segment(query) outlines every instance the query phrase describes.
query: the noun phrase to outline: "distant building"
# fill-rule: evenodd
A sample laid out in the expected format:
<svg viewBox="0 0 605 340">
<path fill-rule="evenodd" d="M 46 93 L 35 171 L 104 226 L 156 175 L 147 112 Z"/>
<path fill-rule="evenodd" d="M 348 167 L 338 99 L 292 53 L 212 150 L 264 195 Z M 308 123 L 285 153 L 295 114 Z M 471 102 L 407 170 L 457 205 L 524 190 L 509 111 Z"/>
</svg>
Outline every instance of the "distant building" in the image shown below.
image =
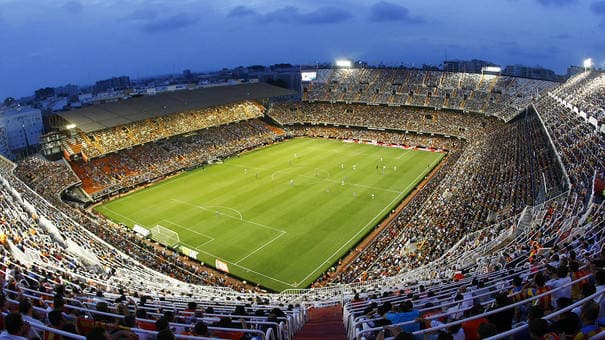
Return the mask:
<svg viewBox="0 0 605 340">
<path fill-rule="evenodd" d="M 533 67 L 522 65 L 517 64 L 515 65 L 510 65 L 506 66 L 502 73 L 503 75 L 519 77 L 552 81 L 556 81 L 560 79 L 553 70 L 546 69 L 540 66 Z"/>
<path fill-rule="evenodd" d="M 492 62 L 474 59 L 469 61 L 459 60 L 451 60 L 443 62 L 443 71 L 448 72 L 454 72 L 477 73 L 481 73 L 483 67 L 490 66 L 498 66 Z"/>
<path fill-rule="evenodd" d="M 75 96 L 79 94 L 79 87 L 75 85 L 69 84 L 64 86 L 54 88 L 55 95 L 58 96 L 65 96 L 69 97 L 71 96 Z"/>
<path fill-rule="evenodd" d="M 194 76 L 190 69 L 185 69 L 182 74 L 182 76 L 184 80 L 189 82 L 193 81 L 195 77 Z"/>
<path fill-rule="evenodd" d="M 90 93 L 86 93 L 78 95 L 78 101 L 83 104 L 87 104 L 92 103 L 93 99 L 93 95 Z"/>
<path fill-rule="evenodd" d="M 57 131 L 54 131 L 49 133 L 45 134 L 40 137 L 40 153 L 48 159 L 53 161 L 60 159 L 63 155 L 62 145 L 61 141 L 66 137 L 63 134 Z"/>
<path fill-rule="evenodd" d="M 28 107 L 11 107 L 0 112 L 0 152 L 6 157 L 13 160 L 24 156 L 29 153 L 37 147 L 43 131 L 42 113 L 39 109 Z"/>
<path fill-rule="evenodd" d="M 567 72 L 566 75 L 567 77 L 571 77 L 577 74 L 585 71 L 584 67 L 580 66 L 576 66 L 572 65 L 567 68 Z"/>
<path fill-rule="evenodd" d="M 39 101 L 42 100 L 55 96 L 55 89 L 50 87 L 46 87 L 48 88 L 42 88 L 35 91 L 35 99 Z"/>
<path fill-rule="evenodd" d="M 111 89 L 114 90 L 121 90 L 129 88 L 131 85 L 130 78 L 127 76 L 122 76 L 120 77 L 113 77 L 109 79 L 98 81 L 95 84 L 94 89 L 94 93 L 106 92 Z"/>
</svg>

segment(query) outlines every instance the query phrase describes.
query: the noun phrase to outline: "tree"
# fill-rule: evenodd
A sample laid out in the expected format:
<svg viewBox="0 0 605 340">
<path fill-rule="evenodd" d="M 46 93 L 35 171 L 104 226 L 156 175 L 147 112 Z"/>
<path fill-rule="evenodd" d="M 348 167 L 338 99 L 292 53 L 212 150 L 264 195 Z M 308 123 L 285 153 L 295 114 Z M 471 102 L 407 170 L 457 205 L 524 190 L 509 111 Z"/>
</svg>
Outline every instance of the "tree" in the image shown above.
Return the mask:
<svg viewBox="0 0 605 340">
<path fill-rule="evenodd" d="M 14 104 L 15 102 L 16 104 L 16 100 L 12 97 L 7 97 L 4 101 L 4 105 L 6 106 L 10 106 Z"/>
</svg>

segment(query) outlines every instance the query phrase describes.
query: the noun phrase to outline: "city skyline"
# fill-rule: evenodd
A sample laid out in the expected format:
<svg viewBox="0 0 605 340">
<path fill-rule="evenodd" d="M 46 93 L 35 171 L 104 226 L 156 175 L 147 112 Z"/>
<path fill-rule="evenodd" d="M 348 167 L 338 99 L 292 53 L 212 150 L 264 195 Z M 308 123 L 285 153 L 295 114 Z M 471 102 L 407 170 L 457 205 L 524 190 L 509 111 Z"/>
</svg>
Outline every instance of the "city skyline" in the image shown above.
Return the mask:
<svg viewBox="0 0 605 340">
<path fill-rule="evenodd" d="M 38 88 L 59 86 L 67 84 L 90 85 L 97 80 L 123 75 L 138 78 L 180 72 L 185 69 L 200 72 L 257 64 L 267 65 L 282 62 L 300 64 L 328 61 L 343 57 L 362 60 L 375 64 L 419 66 L 423 64 L 439 65 L 446 59 L 485 59 L 502 65 L 519 64 L 551 68 L 561 75 L 569 65 L 580 65 L 585 57 L 592 57 L 597 67 L 603 67 L 605 44 L 601 37 L 605 30 L 605 1 L 585 0 L 494 0 L 487 3 L 475 0 L 456 3 L 446 1 L 322 1 L 316 0 L 292 1 L 254 1 L 228 0 L 218 3 L 194 1 L 50 1 L 14 1 L 0 0 L 0 43 L 4 47 L 0 57 L 0 98 L 29 96 Z"/>
</svg>

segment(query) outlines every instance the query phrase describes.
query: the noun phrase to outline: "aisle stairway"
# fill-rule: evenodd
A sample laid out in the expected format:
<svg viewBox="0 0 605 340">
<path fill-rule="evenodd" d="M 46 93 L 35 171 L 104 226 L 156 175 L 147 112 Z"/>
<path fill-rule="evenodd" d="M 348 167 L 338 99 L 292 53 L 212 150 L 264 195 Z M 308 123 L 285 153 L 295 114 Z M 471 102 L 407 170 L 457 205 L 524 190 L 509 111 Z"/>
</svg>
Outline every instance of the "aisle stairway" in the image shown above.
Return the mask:
<svg viewBox="0 0 605 340">
<path fill-rule="evenodd" d="M 328 307 L 311 309 L 309 312 L 309 321 L 304 326 L 302 330 L 294 336 L 294 340 L 330 339 L 339 340 L 346 340 L 346 333 L 342 318 L 342 306 L 339 305 Z"/>
</svg>

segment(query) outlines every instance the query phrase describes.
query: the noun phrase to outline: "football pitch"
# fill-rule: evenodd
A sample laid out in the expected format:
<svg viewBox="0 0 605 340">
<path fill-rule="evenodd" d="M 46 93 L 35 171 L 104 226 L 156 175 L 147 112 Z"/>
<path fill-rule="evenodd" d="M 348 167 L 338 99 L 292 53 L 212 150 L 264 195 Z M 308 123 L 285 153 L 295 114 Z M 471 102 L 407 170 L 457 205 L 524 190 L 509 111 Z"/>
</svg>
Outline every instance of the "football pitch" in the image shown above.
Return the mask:
<svg viewBox="0 0 605 340">
<path fill-rule="evenodd" d="M 215 164 L 187 172 L 146 188 L 99 205 L 95 209 L 115 222 L 132 227 L 137 224 L 149 229 L 160 225 L 178 233 L 181 245 L 197 252 L 197 259 L 214 267 L 217 259 L 225 263 L 232 275 L 276 291 L 292 288 L 305 288 L 321 275 L 378 224 L 439 162 L 445 154 L 431 152 L 353 143 L 324 139 L 299 138 L 276 144 L 225 160 L 223 164 Z"/>
</svg>

